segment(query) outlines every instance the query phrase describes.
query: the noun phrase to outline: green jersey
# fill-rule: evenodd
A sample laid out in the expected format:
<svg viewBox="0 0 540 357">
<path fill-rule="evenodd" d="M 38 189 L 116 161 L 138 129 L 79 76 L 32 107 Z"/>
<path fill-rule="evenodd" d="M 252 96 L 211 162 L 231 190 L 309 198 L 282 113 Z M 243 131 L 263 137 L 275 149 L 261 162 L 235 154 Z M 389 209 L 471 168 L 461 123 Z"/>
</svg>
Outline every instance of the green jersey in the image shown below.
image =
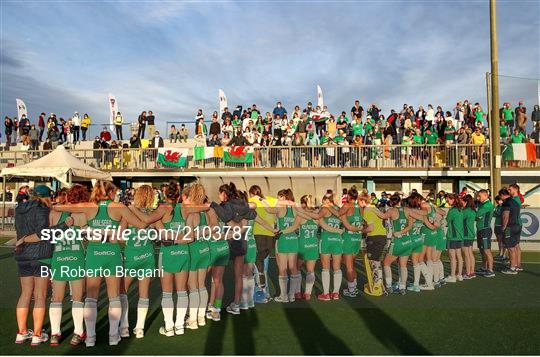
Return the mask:
<svg viewBox="0 0 540 357">
<path fill-rule="evenodd" d="M 398 210 L 399 214 L 398 218 L 392 221 L 392 225 L 393 231 L 394 233 L 403 230 L 408 225 L 408 221 L 403 208 L 399 206 Z"/>
<path fill-rule="evenodd" d="M 181 210 L 181 204 L 179 203 L 173 206 L 173 214 L 170 221 L 164 224 L 165 229 L 170 229 L 176 232 L 178 231 L 182 231 L 185 226 L 185 221 L 182 215 Z"/>
<path fill-rule="evenodd" d="M 95 217 L 91 219 L 87 222 L 88 226 L 93 229 L 103 229 L 108 228 L 110 229 L 118 227 L 119 221 L 113 219 L 109 216 L 108 211 L 108 206 L 112 201 L 110 200 L 98 201 L 98 211 Z"/>
<path fill-rule="evenodd" d="M 353 122 L 351 125 L 354 137 L 355 136 L 357 135 L 362 136 L 363 131 L 363 127 L 362 123 Z"/>
<path fill-rule="evenodd" d="M 480 122 L 484 121 L 483 120 L 484 114 L 486 114 L 482 111 L 477 110 L 475 113 L 475 123 Z"/>
<path fill-rule="evenodd" d="M 502 110 L 503 117 L 505 121 L 512 121 L 513 119 L 513 110 L 510 108 L 506 108 Z"/>
<path fill-rule="evenodd" d="M 438 136 L 436 133 L 432 132 L 429 134 L 424 134 L 424 139 L 425 139 L 427 144 L 432 145 L 437 144 Z"/>
<path fill-rule="evenodd" d="M 510 137 L 510 142 L 513 143 L 523 143 L 525 139 L 525 135 L 523 133 L 519 132 L 517 135 L 513 134 Z"/>
<path fill-rule="evenodd" d="M 64 239 L 56 240 L 54 246 L 54 252 L 67 251 L 79 252 L 84 252 L 84 246 L 81 240 L 76 239 L 77 237 L 72 238 L 74 239 L 68 239 L 65 236 Z M 62 212 L 59 220 L 57 224 L 61 224 L 65 222 L 66 219 L 70 216 L 70 212 Z M 77 231 L 79 227 L 72 226 L 71 229 Z"/>
<path fill-rule="evenodd" d="M 277 242 L 277 251 L 280 253 L 298 253 L 298 238 L 295 232 L 289 232 L 291 233 L 282 234 L 279 238 Z M 293 226 L 295 221 L 295 218 L 293 210 L 291 206 L 287 206 L 285 216 L 281 217 L 278 217 L 278 227 L 280 230 L 284 230 Z"/>
<path fill-rule="evenodd" d="M 500 136 L 501 138 L 505 138 L 508 137 L 508 126 L 506 125 L 500 125 Z"/>
<path fill-rule="evenodd" d="M 462 211 L 455 207 L 451 207 L 446 216 L 447 224 L 447 231 L 446 236 L 448 240 L 456 241 L 460 241 L 464 239 L 464 225 L 463 227 L 464 220 Z"/>
<path fill-rule="evenodd" d="M 479 205 L 476 214 L 476 227 L 477 231 L 492 227 L 491 226 L 491 222 L 494 211 L 494 208 L 492 203 L 489 199 Z"/>
<path fill-rule="evenodd" d="M 516 200 L 517 205 L 518 204 L 521 208 L 522 204 L 521 200 L 519 196 L 514 196 L 512 197 L 515 202 Z"/>
<path fill-rule="evenodd" d="M 413 138 L 413 142 L 415 145 L 419 145 L 423 144 L 423 136 L 419 135 L 414 135 Z"/>
<path fill-rule="evenodd" d="M 464 222 L 463 221 L 464 233 L 464 239 L 467 240 L 472 240 L 476 238 L 475 231 L 475 223 L 476 215 L 475 211 L 471 208 L 467 207 L 462 210 L 462 211 Z"/>
<path fill-rule="evenodd" d="M 319 228 L 318 224 L 313 220 L 312 219 L 305 221 L 300 227 L 299 232 L 299 236 L 301 239 L 316 238 L 317 238 L 318 228 Z"/>
</svg>

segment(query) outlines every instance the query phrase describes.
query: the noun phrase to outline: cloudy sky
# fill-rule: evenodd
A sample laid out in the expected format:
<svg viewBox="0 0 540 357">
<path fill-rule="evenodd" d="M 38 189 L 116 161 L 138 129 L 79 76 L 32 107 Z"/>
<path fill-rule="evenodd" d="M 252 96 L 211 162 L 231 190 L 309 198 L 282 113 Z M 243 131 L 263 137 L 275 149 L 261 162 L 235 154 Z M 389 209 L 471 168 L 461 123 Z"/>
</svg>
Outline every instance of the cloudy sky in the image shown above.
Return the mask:
<svg viewBox="0 0 540 357">
<path fill-rule="evenodd" d="M 172 120 L 191 120 L 199 107 L 207 113 L 217 109 L 218 88 L 224 89 L 231 105 L 256 103 L 264 110 L 271 110 L 277 100 L 283 101 L 286 108 L 316 100 L 316 84 L 323 88 L 326 103 L 332 112 L 350 109 L 355 98 L 363 104 L 378 102 L 386 112 L 405 103 L 414 105 L 441 104 L 447 110 L 457 100 L 468 99 L 485 103 L 485 72 L 490 70 L 489 9 L 487 0 L 477 1 L 384 1 L 377 1 L 295 2 L 284 1 L 244 2 L 199 2 L 31 1 L 1 2 L 1 115 L 13 115 L 16 109 L 15 98 L 23 98 L 33 118 L 41 111 L 67 117 L 75 111 L 90 113 L 95 122 L 108 122 L 107 93 L 114 93 L 127 121 L 133 121 L 142 110 L 153 110 L 160 123 Z M 518 77 L 540 78 L 540 1 L 498 0 L 499 73 Z M 530 107 L 538 101 L 537 81 L 502 79 L 501 100 L 524 99 Z"/>
</svg>

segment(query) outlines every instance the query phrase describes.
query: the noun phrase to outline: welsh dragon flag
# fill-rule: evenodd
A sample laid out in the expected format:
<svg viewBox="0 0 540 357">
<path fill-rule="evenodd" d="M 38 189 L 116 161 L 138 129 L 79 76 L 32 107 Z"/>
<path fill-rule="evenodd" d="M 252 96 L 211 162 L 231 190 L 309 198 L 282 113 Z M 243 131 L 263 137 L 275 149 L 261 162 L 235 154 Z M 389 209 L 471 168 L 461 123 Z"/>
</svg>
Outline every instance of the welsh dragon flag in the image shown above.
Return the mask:
<svg viewBox="0 0 540 357">
<path fill-rule="evenodd" d="M 168 167 L 186 167 L 187 163 L 188 149 L 186 148 L 158 148 L 158 155 L 157 162 L 163 166 Z"/>
<path fill-rule="evenodd" d="M 223 156 L 225 162 L 234 163 L 253 163 L 253 152 L 252 147 L 248 146 L 233 146 L 225 148 Z"/>
</svg>

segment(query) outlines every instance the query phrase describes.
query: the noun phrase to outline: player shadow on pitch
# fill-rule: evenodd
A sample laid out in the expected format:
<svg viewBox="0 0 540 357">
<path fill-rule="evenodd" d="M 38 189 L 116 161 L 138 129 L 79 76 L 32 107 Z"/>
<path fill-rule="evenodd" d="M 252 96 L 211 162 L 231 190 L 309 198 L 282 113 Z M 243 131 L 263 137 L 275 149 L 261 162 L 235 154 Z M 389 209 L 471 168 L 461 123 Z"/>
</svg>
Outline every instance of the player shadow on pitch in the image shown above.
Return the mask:
<svg viewBox="0 0 540 357">
<path fill-rule="evenodd" d="M 427 355 L 432 354 L 423 346 L 404 328 L 375 304 L 370 301 L 363 291 L 355 298 L 343 298 L 364 322 L 373 335 L 382 345 L 387 347 L 391 353 L 406 355 Z M 361 287 L 367 281 L 365 269 L 360 268 L 360 263 L 357 261 L 356 268 L 358 275 L 358 286 Z"/>
<path fill-rule="evenodd" d="M 240 315 L 232 315 L 226 312 L 227 303 L 223 305 L 221 312 L 221 321 L 215 322 L 207 319 L 208 329 L 207 339 L 204 350 L 204 355 L 223 355 L 223 343 L 229 319 L 232 319 L 233 330 L 234 352 L 235 355 L 252 355 L 256 354 L 255 347 L 255 339 L 252 331 L 258 327 L 258 320 L 256 312 L 252 310 L 242 310 Z M 223 280 L 225 282 L 232 282 L 228 284 L 224 284 L 224 297 L 223 301 L 229 302 L 233 300 L 234 294 L 234 284 L 233 269 L 231 263 L 226 268 Z"/>
<path fill-rule="evenodd" d="M 308 303 L 301 302 L 302 306 L 286 306 L 290 304 L 283 304 L 283 310 L 288 321 L 305 355 L 354 355 L 353 351 L 345 344 L 343 340 L 335 335 L 330 331 Z"/>
</svg>

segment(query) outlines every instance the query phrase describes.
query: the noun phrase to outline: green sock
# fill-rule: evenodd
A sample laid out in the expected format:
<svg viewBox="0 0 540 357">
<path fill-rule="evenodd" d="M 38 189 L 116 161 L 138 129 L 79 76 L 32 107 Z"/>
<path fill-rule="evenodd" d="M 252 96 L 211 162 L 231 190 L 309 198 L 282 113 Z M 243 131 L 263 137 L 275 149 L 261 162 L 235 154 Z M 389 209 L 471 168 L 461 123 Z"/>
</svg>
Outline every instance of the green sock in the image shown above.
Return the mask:
<svg viewBox="0 0 540 357">
<path fill-rule="evenodd" d="M 222 303 L 221 299 L 215 299 L 214 303 L 214 307 L 220 309 L 222 304 Z"/>
</svg>

